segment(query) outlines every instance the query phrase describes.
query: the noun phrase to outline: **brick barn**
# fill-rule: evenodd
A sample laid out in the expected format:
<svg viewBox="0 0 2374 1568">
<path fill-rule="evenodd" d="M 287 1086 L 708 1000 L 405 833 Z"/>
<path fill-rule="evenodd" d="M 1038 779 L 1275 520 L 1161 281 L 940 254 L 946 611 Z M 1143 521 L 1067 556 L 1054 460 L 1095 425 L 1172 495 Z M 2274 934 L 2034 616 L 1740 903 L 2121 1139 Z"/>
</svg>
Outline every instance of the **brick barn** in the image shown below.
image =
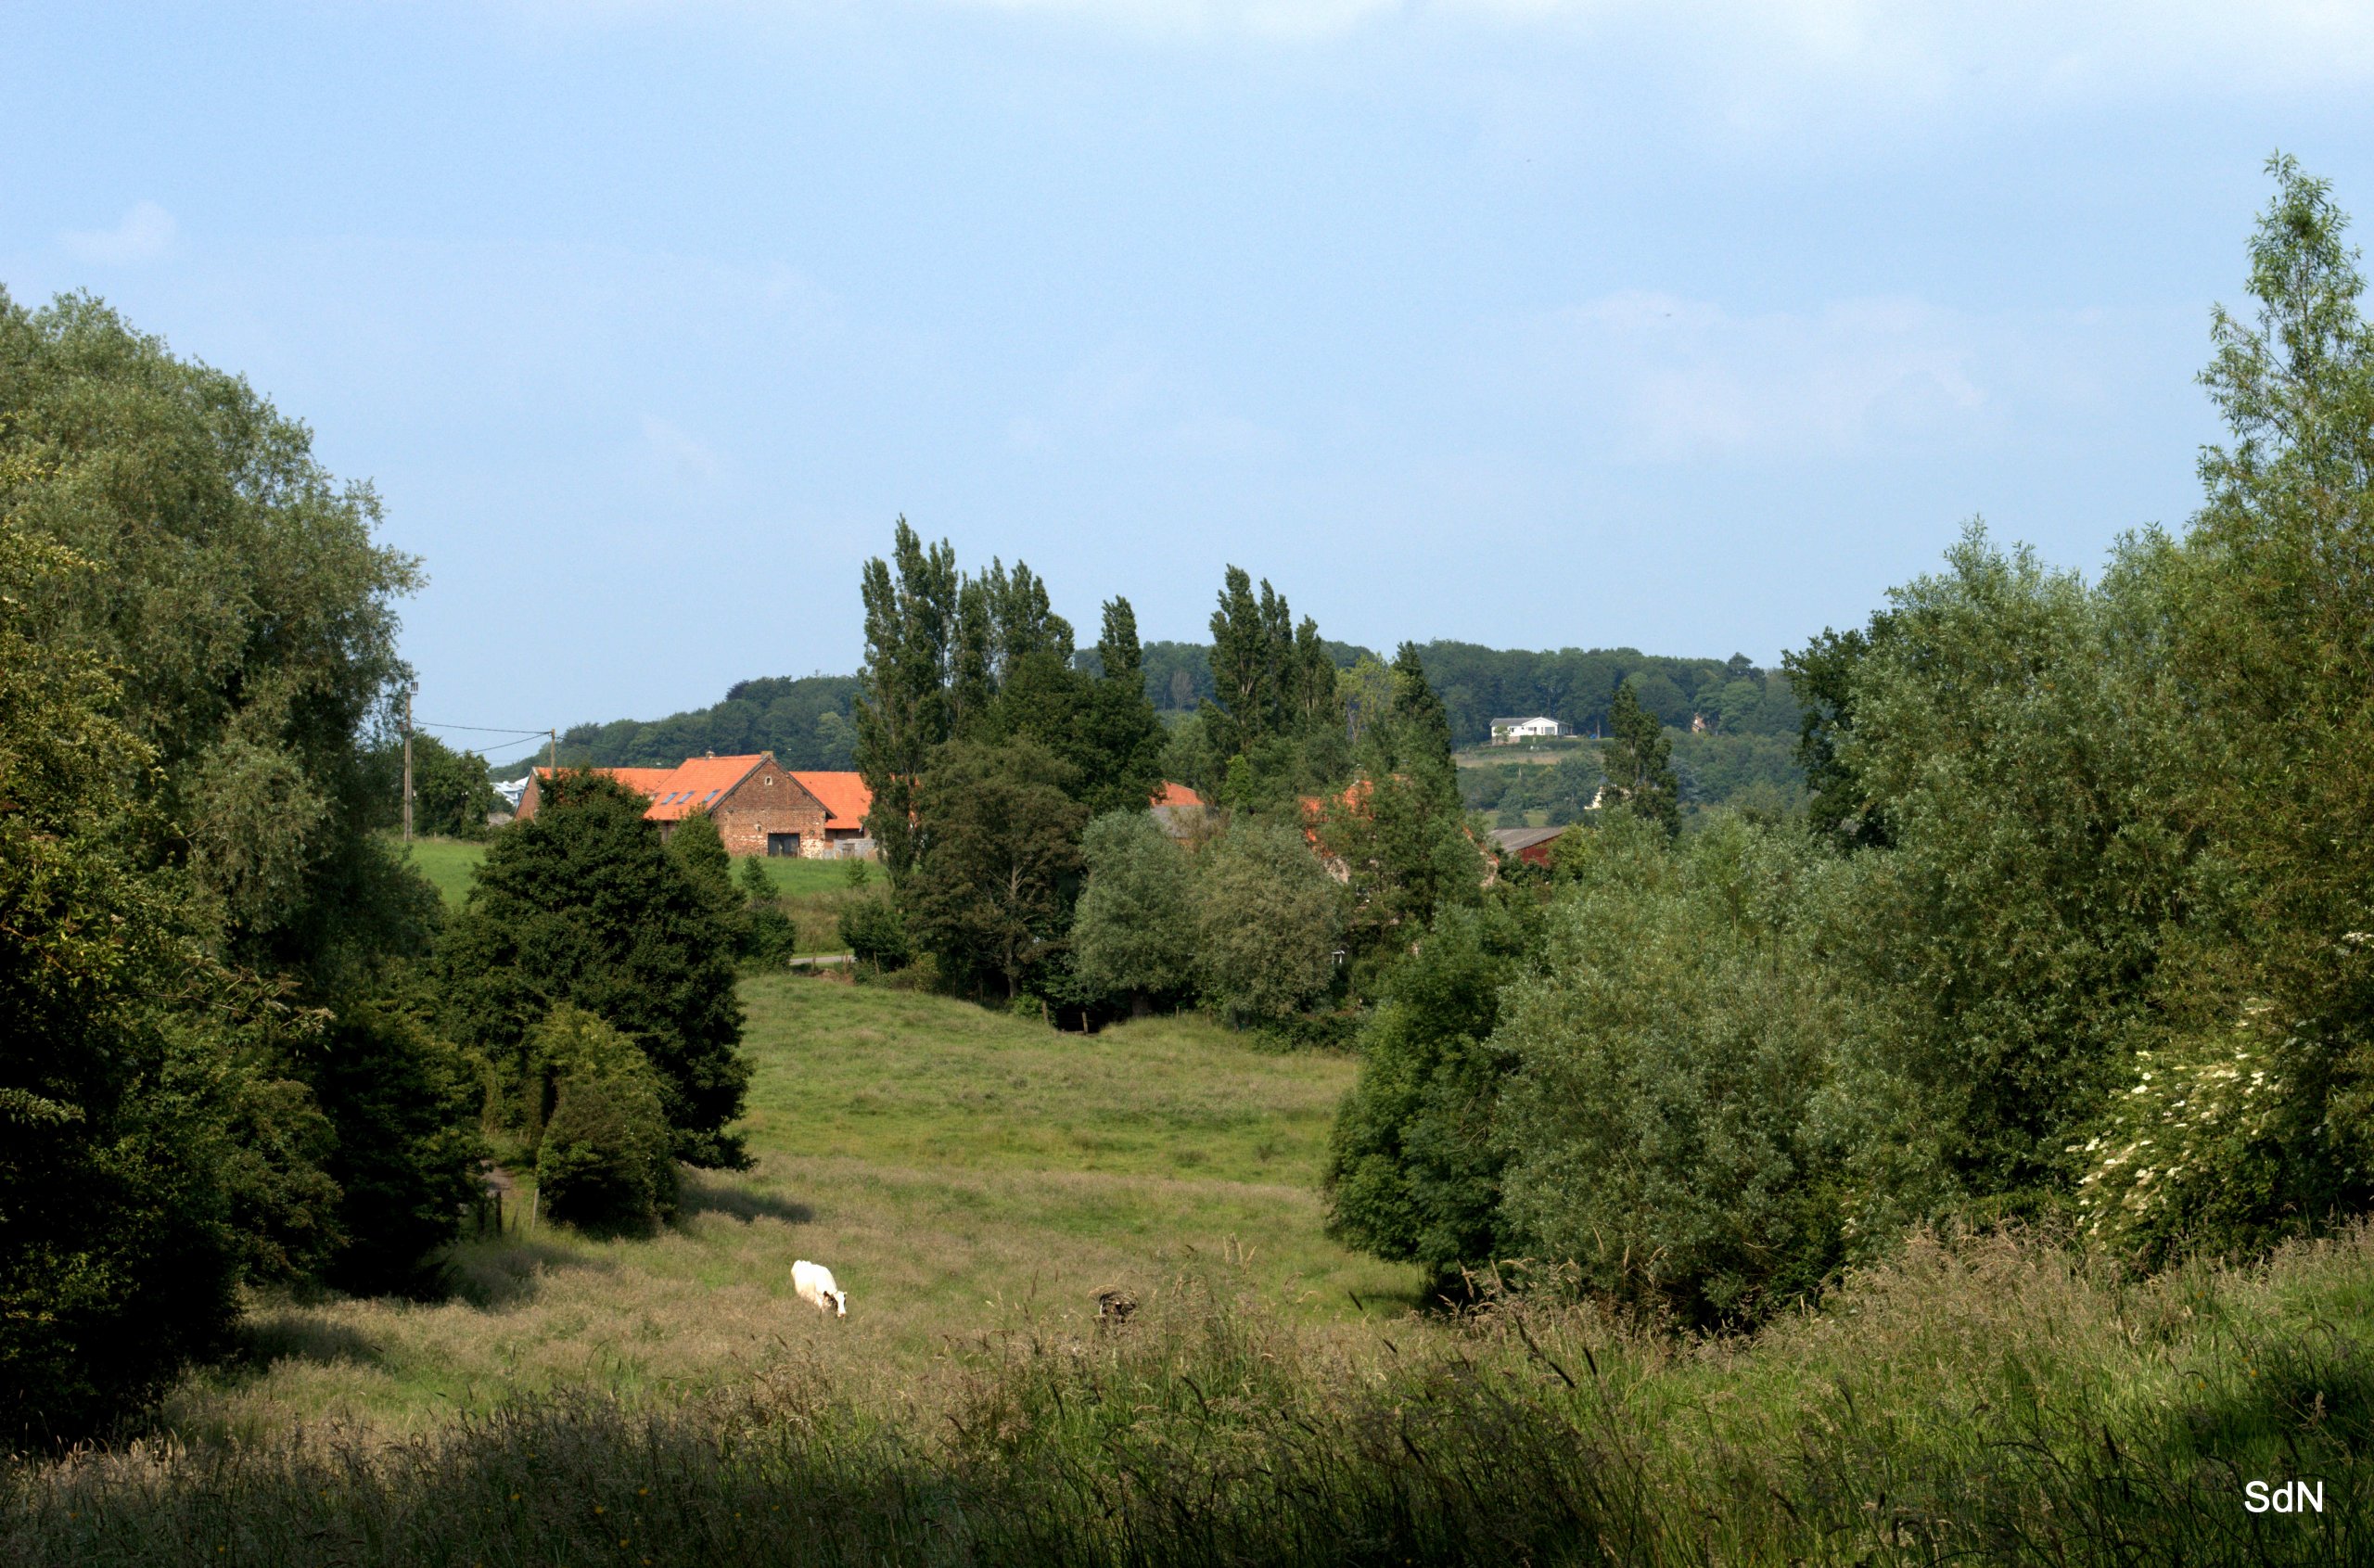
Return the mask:
<svg viewBox="0 0 2374 1568">
<path fill-rule="evenodd" d="M 871 851 L 862 828 L 871 796 L 859 774 L 844 771 L 797 771 L 781 768 L 770 752 L 753 755 L 691 759 L 672 769 L 619 768 L 596 769 L 652 801 L 645 817 L 659 825 L 663 836 L 688 815 L 704 810 L 715 821 L 729 855 L 826 858 Z M 518 821 L 534 817 L 547 769 L 540 767 L 531 775 L 516 814 Z"/>
</svg>

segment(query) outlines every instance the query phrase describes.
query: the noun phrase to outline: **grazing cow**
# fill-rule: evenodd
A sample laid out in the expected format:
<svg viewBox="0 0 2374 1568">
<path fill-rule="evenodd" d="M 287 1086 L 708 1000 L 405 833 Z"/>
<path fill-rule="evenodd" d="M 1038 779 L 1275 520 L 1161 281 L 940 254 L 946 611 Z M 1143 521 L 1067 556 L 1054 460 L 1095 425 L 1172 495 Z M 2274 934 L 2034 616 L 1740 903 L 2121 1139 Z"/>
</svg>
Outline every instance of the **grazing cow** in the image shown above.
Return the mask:
<svg viewBox="0 0 2374 1568">
<path fill-rule="evenodd" d="M 1117 1326 L 1125 1322 L 1137 1307 L 1134 1298 L 1117 1289 L 1101 1292 L 1097 1296 L 1099 1323 L 1107 1326 Z"/>
<path fill-rule="evenodd" d="M 814 1306 L 822 1312 L 843 1319 L 847 1316 L 847 1293 L 838 1287 L 832 1270 L 825 1266 L 804 1260 L 795 1261 L 793 1279 L 796 1293 L 799 1298 Z"/>
</svg>

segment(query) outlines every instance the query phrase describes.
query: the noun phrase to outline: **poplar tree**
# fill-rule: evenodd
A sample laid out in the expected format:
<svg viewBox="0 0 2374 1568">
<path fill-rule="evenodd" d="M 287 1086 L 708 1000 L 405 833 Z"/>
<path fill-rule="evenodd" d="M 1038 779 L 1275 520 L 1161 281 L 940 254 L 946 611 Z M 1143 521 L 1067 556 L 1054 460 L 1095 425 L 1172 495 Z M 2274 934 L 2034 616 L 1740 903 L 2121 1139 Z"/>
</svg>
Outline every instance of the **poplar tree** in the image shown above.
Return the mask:
<svg viewBox="0 0 2374 1568">
<path fill-rule="evenodd" d="M 1671 744 L 1655 714 L 1641 706 L 1629 680 L 1618 685 L 1611 701 L 1609 722 L 1611 738 L 1602 754 L 1609 789 L 1622 806 L 1658 823 L 1669 837 L 1679 831 L 1678 781 L 1669 762 Z"/>
<path fill-rule="evenodd" d="M 914 854 L 911 821 L 915 785 L 934 747 L 950 737 L 951 722 L 950 678 L 958 627 L 960 581 L 952 549 L 945 541 L 926 549 L 902 516 L 896 526 L 891 563 L 875 556 L 864 567 L 861 584 L 865 614 L 866 657 L 853 709 L 858 732 L 854 761 L 873 797 L 865 825 L 895 886 L 913 868 Z"/>
</svg>

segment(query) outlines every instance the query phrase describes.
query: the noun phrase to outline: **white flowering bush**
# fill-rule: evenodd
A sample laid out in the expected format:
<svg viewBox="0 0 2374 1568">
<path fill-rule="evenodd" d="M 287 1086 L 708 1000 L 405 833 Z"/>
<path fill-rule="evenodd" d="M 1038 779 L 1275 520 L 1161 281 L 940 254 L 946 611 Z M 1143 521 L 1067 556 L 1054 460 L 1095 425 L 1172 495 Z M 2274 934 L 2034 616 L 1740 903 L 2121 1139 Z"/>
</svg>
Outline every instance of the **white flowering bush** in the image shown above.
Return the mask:
<svg viewBox="0 0 2374 1568">
<path fill-rule="evenodd" d="M 2069 1151 L 2086 1157 L 2077 1197 L 2081 1224 L 2089 1239 L 2143 1264 L 2156 1264 L 2174 1251 L 2222 1245 L 2264 1213 L 2278 1176 L 2273 1142 L 2286 1090 L 2282 1063 L 2295 1059 L 2300 1040 L 2266 1000 L 2245 1001 L 2230 1027 L 2181 1038 L 2162 1050 L 2137 1052 L 2135 1081 L 2112 1100 L 2100 1132 Z"/>
</svg>

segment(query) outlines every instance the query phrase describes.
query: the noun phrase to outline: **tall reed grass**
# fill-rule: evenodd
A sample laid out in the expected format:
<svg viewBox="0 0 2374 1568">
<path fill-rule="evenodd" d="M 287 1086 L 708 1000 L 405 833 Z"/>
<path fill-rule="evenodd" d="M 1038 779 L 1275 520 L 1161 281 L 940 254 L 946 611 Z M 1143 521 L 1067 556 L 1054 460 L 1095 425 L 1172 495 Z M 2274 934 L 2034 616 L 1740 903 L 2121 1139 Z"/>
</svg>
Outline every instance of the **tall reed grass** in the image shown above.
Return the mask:
<svg viewBox="0 0 2374 1568">
<path fill-rule="evenodd" d="M 1917 1241 L 1898 1261 L 1848 1281 L 1824 1306 L 1744 1339 L 1691 1337 L 1493 1294 L 1460 1318 L 1385 1329 L 1290 1319 L 1208 1280 L 1181 1280 L 1119 1329 L 1026 1313 L 948 1350 L 929 1383 L 839 1363 L 812 1342 L 739 1387 L 680 1403 L 561 1392 L 393 1440 L 328 1425 L 242 1444 L 143 1443 L 16 1464 L 0 1508 L 0 1561 L 19 1564 L 870 1564 L 1946 1563 L 2329 1563 L 2373 1559 L 2374 1232 L 2365 1230 L 2246 1268 L 2195 1268 L 2140 1283 L 2097 1273 L 2054 1247 L 2014 1237 Z M 2244 1482 L 2322 1481 L 2322 1512 L 2251 1513 Z"/>
</svg>

